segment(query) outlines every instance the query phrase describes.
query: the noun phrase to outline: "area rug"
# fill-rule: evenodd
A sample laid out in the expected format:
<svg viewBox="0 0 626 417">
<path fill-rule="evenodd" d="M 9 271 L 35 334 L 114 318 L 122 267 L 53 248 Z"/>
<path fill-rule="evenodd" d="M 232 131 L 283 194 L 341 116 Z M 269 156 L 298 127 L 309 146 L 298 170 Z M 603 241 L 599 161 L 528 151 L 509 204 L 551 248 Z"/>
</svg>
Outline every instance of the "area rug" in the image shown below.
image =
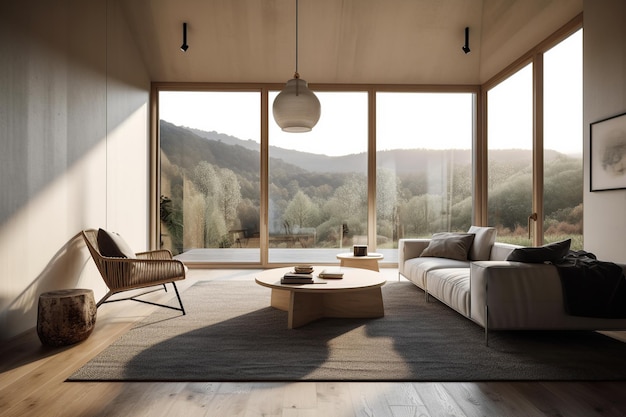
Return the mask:
<svg viewBox="0 0 626 417">
<path fill-rule="evenodd" d="M 385 317 L 377 319 L 322 319 L 297 329 L 287 330 L 287 313 L 270 308 L 270 290 L 249 281 L 200 281 L 181 294 L 188 315 L 160 308 L 72 375 L 69 381 L 396 381 L 423 381 L 626 380 L 626 344 L 595 332 L 491 332 L 489 346 L 485 345 L 483 329 L 436 300 L 425 301 L 424 293 L 408 281 L 388 282 L 383 288 Z"/>
</svg>

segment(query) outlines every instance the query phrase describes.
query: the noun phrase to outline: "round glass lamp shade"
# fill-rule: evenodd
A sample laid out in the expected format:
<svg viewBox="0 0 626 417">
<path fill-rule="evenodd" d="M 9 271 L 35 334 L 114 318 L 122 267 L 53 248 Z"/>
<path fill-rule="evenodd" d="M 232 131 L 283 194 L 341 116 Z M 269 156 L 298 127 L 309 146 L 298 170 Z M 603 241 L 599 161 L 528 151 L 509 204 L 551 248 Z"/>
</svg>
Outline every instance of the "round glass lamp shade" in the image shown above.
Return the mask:
<svg viewBox="0 0 626 417">
<path fill-rule="evenodd" d="M 311 131 L 320 118 L 321 110 L 320 102 L 313 92 L 308 89 L 307 82 L 299 78 L 293 78 L 288 81 L 285 87 L 276 97 L 273 103 L 273 115 L 276 122 L 284 132 L 306 132 Z"/>
</svg>

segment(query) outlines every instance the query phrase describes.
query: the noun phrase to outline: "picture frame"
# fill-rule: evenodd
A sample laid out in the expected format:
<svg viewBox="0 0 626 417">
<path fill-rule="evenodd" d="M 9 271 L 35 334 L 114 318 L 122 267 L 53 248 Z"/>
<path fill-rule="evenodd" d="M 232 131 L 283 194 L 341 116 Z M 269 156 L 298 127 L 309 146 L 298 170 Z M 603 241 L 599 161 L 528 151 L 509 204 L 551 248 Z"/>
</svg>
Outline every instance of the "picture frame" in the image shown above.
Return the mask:
<svg viewBox="0 0 626 417">
<path fill-rule="evenodd" d="M 590 192 L 626 189 L 626 113 L 622 113 L 611 117 L 594 122 L 590 124 Z"/>
</svg>

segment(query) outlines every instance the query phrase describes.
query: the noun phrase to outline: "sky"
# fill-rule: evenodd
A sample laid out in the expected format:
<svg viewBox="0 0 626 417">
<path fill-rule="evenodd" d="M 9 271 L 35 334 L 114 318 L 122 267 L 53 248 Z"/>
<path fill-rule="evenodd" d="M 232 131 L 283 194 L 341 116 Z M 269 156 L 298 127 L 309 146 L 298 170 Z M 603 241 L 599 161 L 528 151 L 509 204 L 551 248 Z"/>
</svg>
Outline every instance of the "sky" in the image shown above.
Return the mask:
<svg viewBox="0 0 626 417">
<path fill-rule="evenodd" d="M 394 93 L 377 93 L 377 150 L 414 148 L 447 149 L 456 148 L 467 149 L 471 148 L 472 116 L 472 94 Z M 582 30 L 546 53 L 544 58 L 545 102 L 544 147 L 567 153 L 581 154 L 583 133 L 582 118 Z M 271 105 L 278 91 L 269 94 L 270 119 L 269 124 L 270 145 L 312 153 L 336 156 L 367 152 L 367 92 L 315 92 L 321 103 L 321 118 L 310 133 L 286 133 L 281 131 L 271 116 Z M 160 92 L 160 118 L 176 125 L 229 134 L 243 140 L 250 139 L 260 143 L 260 94 L 256 92 Z M 507 149 L 516 148 L 530 149 L 532 140 L 532 68 L 528 66 L 488 92 L 489 148 Z"/>
</svg>

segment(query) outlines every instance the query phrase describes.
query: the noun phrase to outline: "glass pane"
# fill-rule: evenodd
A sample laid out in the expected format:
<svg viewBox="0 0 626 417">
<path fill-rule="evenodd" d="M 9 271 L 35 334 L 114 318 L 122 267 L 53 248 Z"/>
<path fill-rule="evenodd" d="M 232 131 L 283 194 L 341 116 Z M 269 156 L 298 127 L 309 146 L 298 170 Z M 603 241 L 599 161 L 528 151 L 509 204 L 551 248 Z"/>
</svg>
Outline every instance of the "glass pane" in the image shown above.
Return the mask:
<svg viewBox="0 0 626 417">
<path fill-rule="evenodd" d="M 217 262 L 260 262 L 258 239 L 260 216 L 260 92 L 214 92 L 200 91 L 190 92 L 170 91 L 159 93 L 161 171 L 160 186 L 161 246 L 170 250 L 186 261 Z"/>
<path fill-rule="evenodd" d="M 545 53 L 544 58 L 544 191 L 544 241 L 547 243 L 572 238 L 572 250 L 583 250 L 583 142 L 582 133 L 582 29 Z"/>
<path fill-rule="evenodd" d="M 430 237 L 434 232 L 453 231 L 468 231 L 472 221 L 472 177 L 473 93 L 377 93 L 376 103 L 377 121 L 377 235 L 379 252 L 385 249 L 397 248 L 398 239 L 405 237 Z"/>
<path fill-rule="evenodd" d="M 525 67 L 495 87 L 488 91 L 488 124 L 487 128 L 488 140 L 488 224 L 497 228 L 497 241 L 530 246 L 531 241 L 528 234 L 528 217 L 532 212 L 532 148 L 533 136 L 532 131 L 533 123 L 532 110 L 532 64 Z"/>
<path fill-rule="evenodd" d="M 281 131 L 272 118 L 269 124 L 269 246 L 269 263 L 298 263 L 337 262 L 336 255 L 367 236 L 367 96 L 366 92 L 315 92 L 321 103 L 322 114 L 318 123 L 310 133 L 288 133 Z M 271 92 L 269 96 L 270 108 L 278 92 Z"/>
</svg>

